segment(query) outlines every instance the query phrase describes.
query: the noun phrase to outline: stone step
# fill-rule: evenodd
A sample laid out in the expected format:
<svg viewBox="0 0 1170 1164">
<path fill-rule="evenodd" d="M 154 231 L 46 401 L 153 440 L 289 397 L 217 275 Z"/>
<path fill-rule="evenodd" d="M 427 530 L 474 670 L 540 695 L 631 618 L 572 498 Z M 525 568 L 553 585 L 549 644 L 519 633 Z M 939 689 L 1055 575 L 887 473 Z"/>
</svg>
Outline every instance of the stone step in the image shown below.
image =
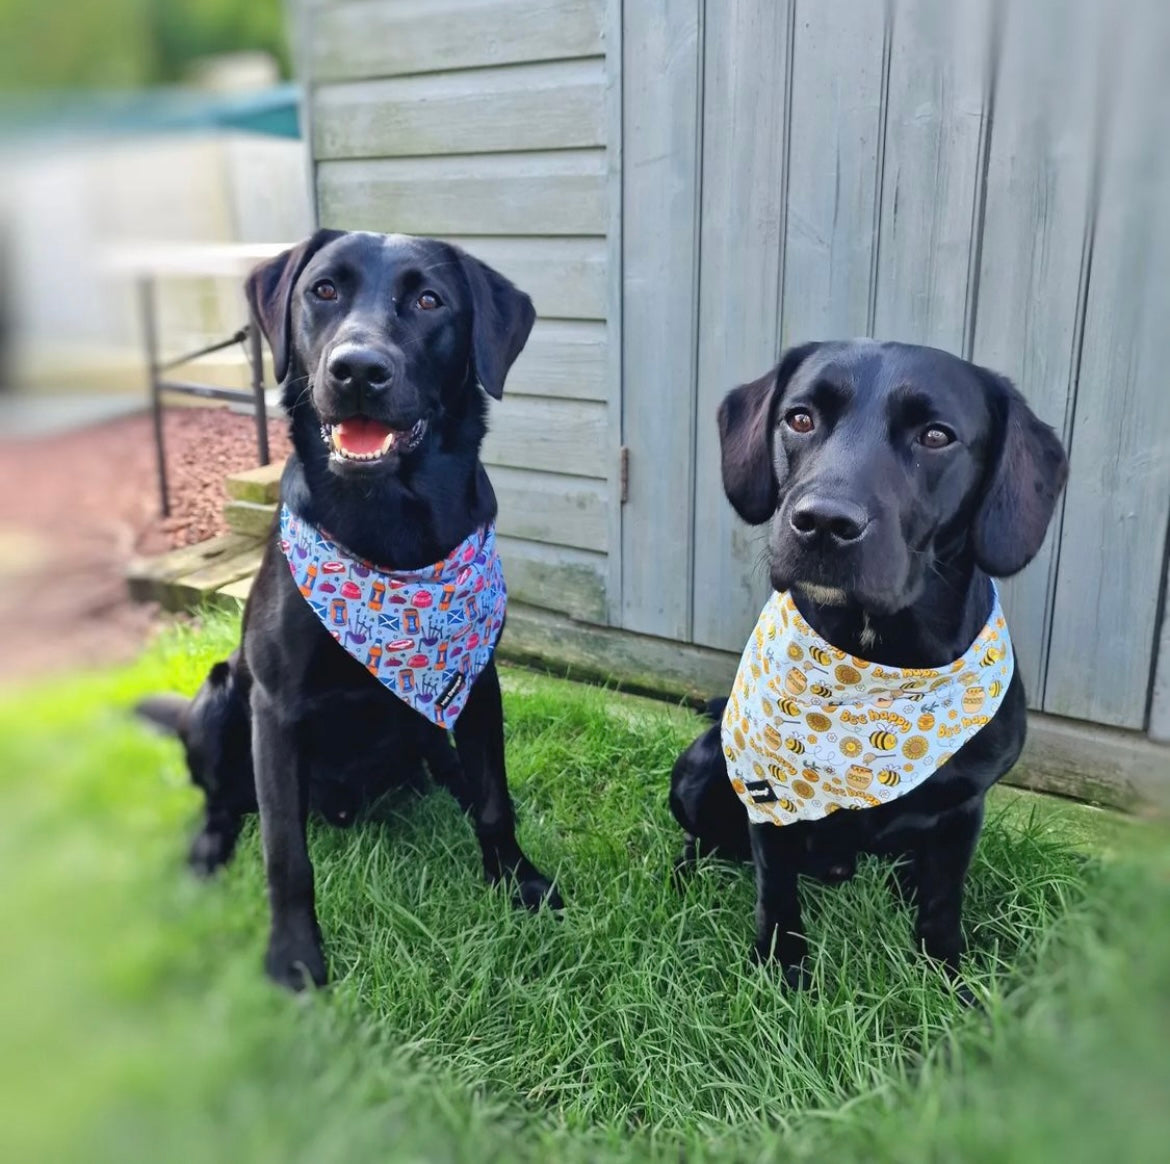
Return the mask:
<svg viewBox="0 0 1170 1164">
<path fill-rule="evenodd" d="M 270 531 L 278 508 L 275 504 L 261 504 L 253 502 L 231 499 L 225 504 L 224 513 L 228 528 L 235 533 L 258 538 L 265 538 Z"/>
<path fill-rule="evenodd" d="M 279 500 L 281 475 L 284 467 L 284 462 L 275 462 L 271 464 L 231 474 L 225 478 L 225 488 L 229 499 L 261 505 L 273 505 Z"/>
</svg>

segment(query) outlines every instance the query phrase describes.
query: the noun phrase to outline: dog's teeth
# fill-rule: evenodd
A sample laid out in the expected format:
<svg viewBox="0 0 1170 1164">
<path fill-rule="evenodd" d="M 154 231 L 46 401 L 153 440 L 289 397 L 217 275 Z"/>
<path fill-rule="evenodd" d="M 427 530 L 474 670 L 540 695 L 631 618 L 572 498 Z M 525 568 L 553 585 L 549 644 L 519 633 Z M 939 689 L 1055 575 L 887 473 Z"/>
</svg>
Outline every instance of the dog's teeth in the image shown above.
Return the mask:
<svg viewBox="0 0 1170 1164">
<path fill-rule="evenodd" d="M 338 426 L 333 426 L 330 431 L 331 439 L 333 447 L 336 451 L 342 455 L 346 455 L 341 443 L 341 438 Z"/>
<path fill-rule="evenodd" d="M 393 450 L 397 442 L 397 434 L 393 431 L 389 431 L 383 442 L 379 455 L 384 455 Z"/>
</svg>

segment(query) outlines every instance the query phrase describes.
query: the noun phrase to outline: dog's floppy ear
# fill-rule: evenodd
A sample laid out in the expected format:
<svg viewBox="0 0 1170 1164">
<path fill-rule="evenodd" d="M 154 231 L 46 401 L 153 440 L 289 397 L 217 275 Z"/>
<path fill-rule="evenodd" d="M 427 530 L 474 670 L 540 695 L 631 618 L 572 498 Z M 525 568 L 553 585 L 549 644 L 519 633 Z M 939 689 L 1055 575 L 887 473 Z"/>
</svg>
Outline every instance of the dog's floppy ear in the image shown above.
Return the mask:
<svg viewBox="0 0 1170 1164">
<path fill-rule="evenodd" d="M 980 367 L 979 374 L 992 395 L 993 406 L 999 414 L 999 447 L 988 474 L 973 527 L 973 544 L 977 565 L 991 576 L 1006 577 L 1021 571 L 1040 549 L 1060 493 L 1068 477 L 1068 460 L 1056 432 L 1033 413 L 1023 395 L 1004 377 Z"/>
<path fill-rule="evenodd" d="M 245 293 L 254 319 L 259 323 L 272 351 L 274 372 L 278 384 L 283 382 L 288 371 L 291 353 L 291 300 L 293 288 L 309 260 L 323 247 L 344 235 L 344 231 L 320 229 L 302 243 L 257 266 L 245 280 Z"/>
<path fill-rule="evenodd" d="M 181 696 L 172 694 L 163 694 L 145 698 L 135 705 L 134 711 L 137 716 L 164 732 L 181 738 L 185 730 L 187 713 L 191 704 L 190 700 Z"/>
<path fill-rule="evenodd" d="M 473 312 L 472 331 L 472 352 L 473 370 L 481 386 L 495 399 L 501 399 L 507 372 L 524 347 L 537 315 L 530 297 L 492 268 L 464 252 L 458 252 L 471 291 Z"/>
<path fill-rule="evenodd" d="M 721 451 L 722 478 L 726 496 L 741 519 L 753 525 L 761 524 L 772 516 L 778 502 L 778 481 L 773 460 L 772 422 L 776 402 L 800 364 L 820 345 L 810 343 L 789 349 L 783 354 L 777 367 L 759 379 L 731 390 L 721 403 L 717 414 Z"/>
</svg>

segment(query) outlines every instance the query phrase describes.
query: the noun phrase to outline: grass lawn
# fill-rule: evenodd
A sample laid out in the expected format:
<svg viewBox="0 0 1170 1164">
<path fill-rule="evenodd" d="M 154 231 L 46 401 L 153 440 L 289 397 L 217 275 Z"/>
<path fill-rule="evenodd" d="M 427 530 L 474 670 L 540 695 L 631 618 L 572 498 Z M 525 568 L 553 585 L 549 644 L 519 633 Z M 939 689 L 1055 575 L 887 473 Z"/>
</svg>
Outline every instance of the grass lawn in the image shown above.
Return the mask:
<svg viewBox="0 0 1170 1164">
<path fill-rule="evenodd" d="M 175 744 L 153 737 L 126 714 L 135 697 L 155 689 L 191 690 L 234 640 L 235 624 L 217 620 L 199 631 L 168 631 L 137 665 L 118 673 L 60 679 L 0 703 L 0 923 L 5 949 L 0 981 L 0 1158 L 12 1161 L 334 1161 L 883 1160 L 1163 1160 L 1170 1129 L 1170 892 L 1163 831 L 1058 802 L 997 790 L 969 886 L 967 979 L 987 1009 L 964 1012 L 938 974 L 910 954 L 910 916 L 893 904 L 877 864 L 842 889 L 806 888 L 816 988 L 794 996 L 747 962 L 753 897 L 749 870 L 706 866 L 681 896 L 668 879 L 679 838 L 664 802 L 670 763 L 701 726 L 690 713 L 516 671 L 506 675 L 509 769 L 526 849 L 542 868 L 556 871 L 569 905 L 562 920 L 514 912 L 505 893 L 482 886 L 472 832 L 445 793 L 407 800 L 349 833 L 314 827 L 311 840 L 333 986 L 296 999 L 269 988 L 259 968 L 267 923 L 256 829 L 250 829 L 229 872 L 206 886 L 189 878 L 181 862 L 198 805 Z"/>
</svg>

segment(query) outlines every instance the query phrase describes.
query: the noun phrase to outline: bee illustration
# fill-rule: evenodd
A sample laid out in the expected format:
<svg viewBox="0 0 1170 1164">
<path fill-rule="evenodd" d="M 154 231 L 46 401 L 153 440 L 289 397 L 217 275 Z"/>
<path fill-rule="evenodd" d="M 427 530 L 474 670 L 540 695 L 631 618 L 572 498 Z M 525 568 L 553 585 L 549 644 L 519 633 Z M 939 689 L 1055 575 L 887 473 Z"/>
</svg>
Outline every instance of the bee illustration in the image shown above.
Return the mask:
<svg viewBox="0 0 1170 1164">
<path fill-rule="evenodd" d="M 777 807 L 782 810 L 789 813 L 794 813 L 798 810 L 796 805 L 792 800 L 782 797 L 777 800 Z"/>
<path fill-rule="evenodd" d="M 811 693 L 819 698 L 828 698 L 832 696 L 833 692 L 832 688 L 825 684 L 821 683 L 817 683 L 812 685 L 810 689 Z"/>
<path fill-rule="evenodd" d="M 988 685 L 988 692 L 992 699 L 997 699 L 1003 690 L 1003 684 L 997 680 Z"/>
<path fill-rule="evenodd" d="M 989 667 L 1000 661 L 1003 657 L 1004 653 L 1001 649 L 994 647 L 989 647 L 980 658 L 980 664 L 984 667 Z"/>
<path fill-rule="evenodd" d="M 805 745 L 801 740 L 795 737 L 790 737 L 785 740 L 785 745 L 787 749 L 797 755 L 803 755 L 806 749 Z"/>
<path fill-rule="evenodd" d="M 887 768 L 879 772 L 877 778 L 880 784 L 887 787 L 896 787 L 901 781 L 901 777 L 897 770 L 893 768 Z"/>
<path fill-rule="evenodd" d="M 873 747 L 880 751 L 892 751 L 897 745 L 897 738 L 893 733 L 882 730 L 877 730 L 870 734 L 869 740 Z"/>
<path fill-rule="evenodd" d="M 786 717 L 798 722 L 801 718 L 801 710 L 799 705 L 792 699 L 788 697 L 783 697 L 778 700 L 777 705 L 781 713 Z"/>
<path fill-rule="evenodd" d="M 816 662 L 822 666 L 828 666 L 832 660 L 831 654 L 826 650 L 817 646 L 809 647 L 809 654 Z"/>
<path fill-rule="evenodd" d="M 787 782 L 789 776 L 795 772 L 795 768 L 785 762 L 785 768 L 781 768 L 780 762 L 768 764 L 768 772 L 773 779 L 782 783 Z"/>
<path fill-rule="evenodd" d="M 921 702 L 925 697 L 926 693 L 911 686 L 908 684 L 922 681 L 911 680 L 900 687 L 898 697 L 914 702 Z"/>
</svg>

